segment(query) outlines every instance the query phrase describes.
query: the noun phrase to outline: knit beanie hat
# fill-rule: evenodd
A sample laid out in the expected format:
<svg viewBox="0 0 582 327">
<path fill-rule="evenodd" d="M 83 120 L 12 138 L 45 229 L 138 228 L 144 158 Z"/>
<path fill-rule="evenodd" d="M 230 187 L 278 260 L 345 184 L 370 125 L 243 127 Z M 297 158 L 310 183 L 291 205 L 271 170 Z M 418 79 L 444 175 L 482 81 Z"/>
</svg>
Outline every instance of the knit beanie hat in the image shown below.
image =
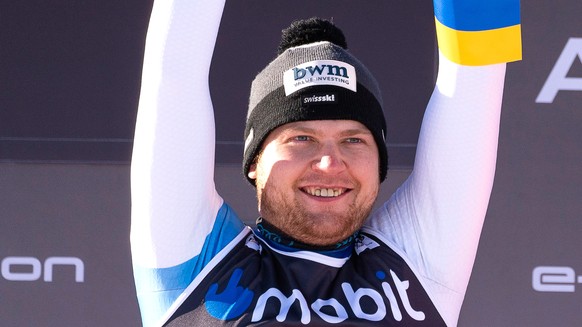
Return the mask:
<svg viewBox="0 0 582 327">
<path fill-rule="evenodd" d="M 342 31 L 330 22 L 319 18 L 312 18 L 307 20 L 296 21 L 288 28 L 284 30 L 277 57 L 260 72 L 252 83 L 250 95 L 246 126 L 244 134 L 245 142 L 243 165 L 243 172 L 251 184 L 255 185 L 254 180 L 248 178 L 248 172 L 256 157 L 260 152 L 264 140 L 271 131 L 283 124 L 300 121 L 323 120 L 352 120 L 360 122 L 371 131 L 379 152 L 379 179 L 381 183 L 386 178 L 388 157 L 385 143 L 386 127 L 380 90 L 376 80 L 364 65 L 347 51 L 347 45 Z"/>
</svg>

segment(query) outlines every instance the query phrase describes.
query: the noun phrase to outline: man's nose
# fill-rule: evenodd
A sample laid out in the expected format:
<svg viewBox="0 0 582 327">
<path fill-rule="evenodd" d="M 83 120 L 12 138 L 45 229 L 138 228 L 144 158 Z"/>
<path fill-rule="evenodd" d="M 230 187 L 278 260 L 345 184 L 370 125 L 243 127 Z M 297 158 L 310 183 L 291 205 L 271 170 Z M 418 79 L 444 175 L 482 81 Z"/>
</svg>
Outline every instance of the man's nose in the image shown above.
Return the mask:
<svg viewBox="0 0 582 327">
<path fill-rule="evenodd" d="M 333 174 L 338 173 L 344 170 L 346 166 L 344 159 L 341 154 L 337 146 L 329 145 L 325 145 L 322 149 L 318 154 L 312 165 L 314 170 Z"/>
</svg>

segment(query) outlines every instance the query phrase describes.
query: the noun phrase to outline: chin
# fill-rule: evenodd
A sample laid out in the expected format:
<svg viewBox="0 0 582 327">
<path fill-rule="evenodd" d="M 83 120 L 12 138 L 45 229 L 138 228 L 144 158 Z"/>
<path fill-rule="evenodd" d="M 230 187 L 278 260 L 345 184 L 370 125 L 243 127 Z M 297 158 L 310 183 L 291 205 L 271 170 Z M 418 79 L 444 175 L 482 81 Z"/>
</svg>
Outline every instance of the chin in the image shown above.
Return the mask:
<svg viewBox="0 0 582 327">
<path fill-rule="evenodd" d="M 321 221 L 314 224 L 318 225 L 310 229 L 309 233 L 305 233 L 309 240 L 306 240 L 306 243 L 317 245 L 331 245 L 346 239 L 352 235 L 361 228 L 362 224 L 353 222 L 339 222 L 335 220 L 329 220 L 322 223 Z"/>
<path fill-rule="evenodd" d="M 271 192 L 258 192 L 261 216 L 290 237 L 304 243 L 320 246 L 333 245 L 348 238 L 361 228 L 372 207 L 373 201 L 354 201 L 355 203 L 346 204 L 342 203 L 323 205 L 307 205 L 292 197 L 285 197 L 279 192 L 275 192 L 272 188 Z"/>
</svg>

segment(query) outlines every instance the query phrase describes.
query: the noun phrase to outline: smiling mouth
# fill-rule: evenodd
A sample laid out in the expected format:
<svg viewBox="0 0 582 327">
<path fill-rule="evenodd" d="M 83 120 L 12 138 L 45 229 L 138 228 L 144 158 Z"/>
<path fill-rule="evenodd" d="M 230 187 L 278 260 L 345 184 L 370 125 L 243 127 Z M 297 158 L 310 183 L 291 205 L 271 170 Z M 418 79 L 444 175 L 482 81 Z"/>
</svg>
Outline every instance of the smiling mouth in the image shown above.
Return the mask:
<svg viewBox="0 0 582 327">
<path fill-rule="evenodd" d="M 302 189 L 304 192 L 313 196 L 320 197 L 327 197 L 325 198 L 337 197 L 343 194 L 348 191 L 348 189 L 342 188 L 328 188 L 310 187 L 306 187 Z"/>
</svg>

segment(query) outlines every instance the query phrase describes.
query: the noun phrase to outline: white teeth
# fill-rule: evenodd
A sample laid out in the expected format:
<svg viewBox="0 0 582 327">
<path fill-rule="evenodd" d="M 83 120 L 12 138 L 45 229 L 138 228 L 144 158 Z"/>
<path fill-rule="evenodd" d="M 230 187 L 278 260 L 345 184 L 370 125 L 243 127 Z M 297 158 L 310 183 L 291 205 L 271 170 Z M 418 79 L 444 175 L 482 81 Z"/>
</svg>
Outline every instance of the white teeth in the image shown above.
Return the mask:
<svg viewBox="0 0 582 327">
<path fill-rule="evenodd" d="M 316 188 L 312 187 L 310 188 L 306 188 L 305 191 L 310 194 L 315 196 L 322 197 L 336 197 L 342 194 L 343 194 L 344 190 L 342 189 L 321 188 Z"/>
</svg>

